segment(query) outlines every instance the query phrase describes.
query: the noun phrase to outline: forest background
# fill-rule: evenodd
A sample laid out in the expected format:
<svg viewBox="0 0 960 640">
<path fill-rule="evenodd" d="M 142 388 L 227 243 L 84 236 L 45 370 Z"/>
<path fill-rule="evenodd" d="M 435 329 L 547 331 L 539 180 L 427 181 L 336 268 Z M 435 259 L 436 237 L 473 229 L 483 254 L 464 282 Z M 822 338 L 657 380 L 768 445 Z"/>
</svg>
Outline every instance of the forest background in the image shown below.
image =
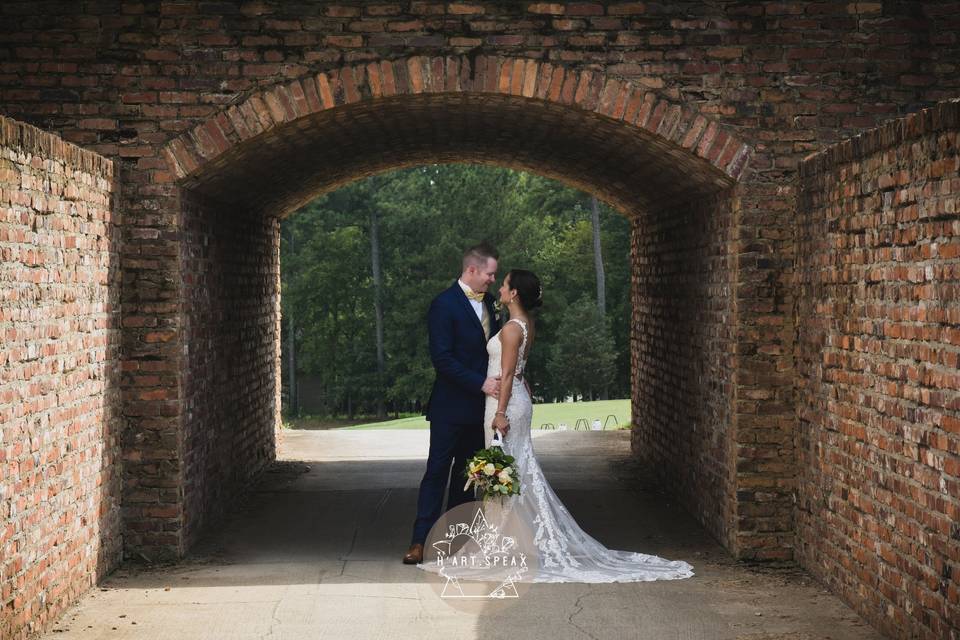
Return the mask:
<svg viewBox="0 0 960 640">
<path fill-rule="evenodd" d="M 428 399 L 434 375 L 428 352 L 426 313 L 432 298 L 457 280 L 463 249 L 484 239 L 493 244 L 501 254 L 494 293 L 511 267 L 535 271 L 543 283 L 543 306 L 536 312 L 538 336 L 526 370 L 537 403 L 629 397 L 629 327 L 630 311 L 629 220 L 588 194 L 536 174 L 485 165 L 446 164 L 417 166 L 369 177 L 323 195 L 285 219 L 281 227 L 283 405 L 287 416 L 314 415 L 350 419 L 418 414 Z"/>
</svg>

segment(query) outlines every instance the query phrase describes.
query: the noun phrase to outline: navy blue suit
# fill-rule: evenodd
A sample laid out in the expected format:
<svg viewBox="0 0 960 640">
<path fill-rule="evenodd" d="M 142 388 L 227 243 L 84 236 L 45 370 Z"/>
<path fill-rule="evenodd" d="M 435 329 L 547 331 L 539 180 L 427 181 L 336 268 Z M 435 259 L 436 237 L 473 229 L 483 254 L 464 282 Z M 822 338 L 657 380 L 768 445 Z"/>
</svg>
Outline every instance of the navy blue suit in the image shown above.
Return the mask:
<svg viewBox="0 0 960 640">
<path fill-rule="evenodd" d="M 430 444 L 427 467 L 420 486 L 412 543 L 423 543 L 430 529 L 442 515 L 444 494 L 448 492 L 447 509 L 473 500 L 472 492 L 463 490 L 466 479 L 461 473 L 468 459 L 478 450 L 484 447 L 483 425 L 485 398 L 482 388 L 487 376 L 488 357 L 482 324 L 457 281 L 433 299 L 428 312 L 429 349 L 436 376 L 426 414 L 430 427 Z M 490 322 L 490 336 L 500 328 L 493 307 L 493 296 L 487 293 L 483 300 Z"/>
</svg>

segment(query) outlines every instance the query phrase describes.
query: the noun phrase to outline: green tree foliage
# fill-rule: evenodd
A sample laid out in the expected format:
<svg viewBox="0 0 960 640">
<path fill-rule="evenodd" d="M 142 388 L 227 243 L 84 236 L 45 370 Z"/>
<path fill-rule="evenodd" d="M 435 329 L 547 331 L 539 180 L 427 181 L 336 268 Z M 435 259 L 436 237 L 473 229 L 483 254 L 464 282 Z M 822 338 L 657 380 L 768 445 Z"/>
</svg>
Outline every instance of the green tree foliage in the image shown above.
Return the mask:
<svg viewBox="0 0 960 640">
<path fill-rule="evenodd" d="M 361 180 L 318 198 L 283 221 L 281 255 L 283 312 L 294 317 L 298 376 L 309 377 L 320 388 L 327 414 L 372 414 L 381 393 L 394 411 L 417 411 L 428 396 L 434 375 L 427 350 L 426 311 L 432 298 L 457 279 L 463 248 L 482 240 L 491 241 L 500 251 L 499 279 L 512 267 L 532 269 L 543 279 L 545 302 L 538 315 L 538 340 L 527 368 L 537 396 L 554 400 L 578 393 L 559 372 L 552 371 L 547 359 L 569 322 L 570 306 L 584 297 L 596 301 L 589 195 L 542 176 L 492 166 L 451 164 L 402 169 Z M 610 398 L 629 395 L 629 222 L 605 205 L 601 212 L 602 242 L 607 284 L 607 314 L 614 361 L 609 389 Z M 379 211 L 386 364 L 385 388 L 379 388 L 377 376 L 374 298 L 369 236 L 370 212 Z M 286 335 L 282 344 L 285 352 L 290 344 Z"/>
<path fill-rule="evenodd" d="M 606 318 L 600 313 L 595 300 L 585 297 L 569 306 L 560 324 L 560 331 L 549 349 L 548 366 L 555 385 L 567 394 L 594 400 L 599 393 L 614 381 L 616 360 L 614 339 Z"/>
</svg>

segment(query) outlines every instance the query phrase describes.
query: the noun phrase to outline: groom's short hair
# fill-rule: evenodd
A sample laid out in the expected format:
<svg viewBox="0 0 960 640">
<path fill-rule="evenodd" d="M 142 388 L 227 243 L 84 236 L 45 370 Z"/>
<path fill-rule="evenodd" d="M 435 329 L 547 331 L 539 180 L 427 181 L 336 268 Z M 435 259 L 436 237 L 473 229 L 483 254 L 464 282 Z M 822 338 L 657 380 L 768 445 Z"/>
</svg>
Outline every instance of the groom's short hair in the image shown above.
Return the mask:
<svg viewBox="0 0 960 640">
<path fill-rule="evenodd" d="M 479 267 L 485 266 L 487 262 L 490 258 L 499 259 L 499 255 L 496 249 L 490 244 L 486 242 L 482 242 L 466 249 L 463 255 L 462 268 L 464 271 L 471 265 Z"/>
</svg>

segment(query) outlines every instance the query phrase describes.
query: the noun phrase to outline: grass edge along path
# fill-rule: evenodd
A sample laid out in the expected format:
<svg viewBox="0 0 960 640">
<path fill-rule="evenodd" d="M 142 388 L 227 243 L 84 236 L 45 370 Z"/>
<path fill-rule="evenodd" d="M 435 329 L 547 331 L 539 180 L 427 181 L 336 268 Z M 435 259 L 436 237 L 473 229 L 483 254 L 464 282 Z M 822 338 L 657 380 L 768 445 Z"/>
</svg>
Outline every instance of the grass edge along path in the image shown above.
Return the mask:
<svg viewBox="0 0 960 640">
<path fill-rule="evenodd" d="M 568 430 L 574 430 L 579 419 L 585 419 L 588 428 L 596 418 L 600 421 L 602 427 L 605 423 L 608 430 L 619 427 L 624 428 L 630 424 L 630 399 L 624 399 L 580 402 L 570 402 L 535 404 L 533 408 L 532 429 L 537 430 L 545 423 L 550 423 L 559 429 L 562 422 L 566 424 Z M 343 430 L 370 429 L 426 429 L 430 426 L 422 415 L 393 420 L 369 423 L 338 428 Z M 607 417 L 611 415 L 615 416 L 616 420 Z M 581 422 L 580 429 L 585 428 Z"/>
</svg>

